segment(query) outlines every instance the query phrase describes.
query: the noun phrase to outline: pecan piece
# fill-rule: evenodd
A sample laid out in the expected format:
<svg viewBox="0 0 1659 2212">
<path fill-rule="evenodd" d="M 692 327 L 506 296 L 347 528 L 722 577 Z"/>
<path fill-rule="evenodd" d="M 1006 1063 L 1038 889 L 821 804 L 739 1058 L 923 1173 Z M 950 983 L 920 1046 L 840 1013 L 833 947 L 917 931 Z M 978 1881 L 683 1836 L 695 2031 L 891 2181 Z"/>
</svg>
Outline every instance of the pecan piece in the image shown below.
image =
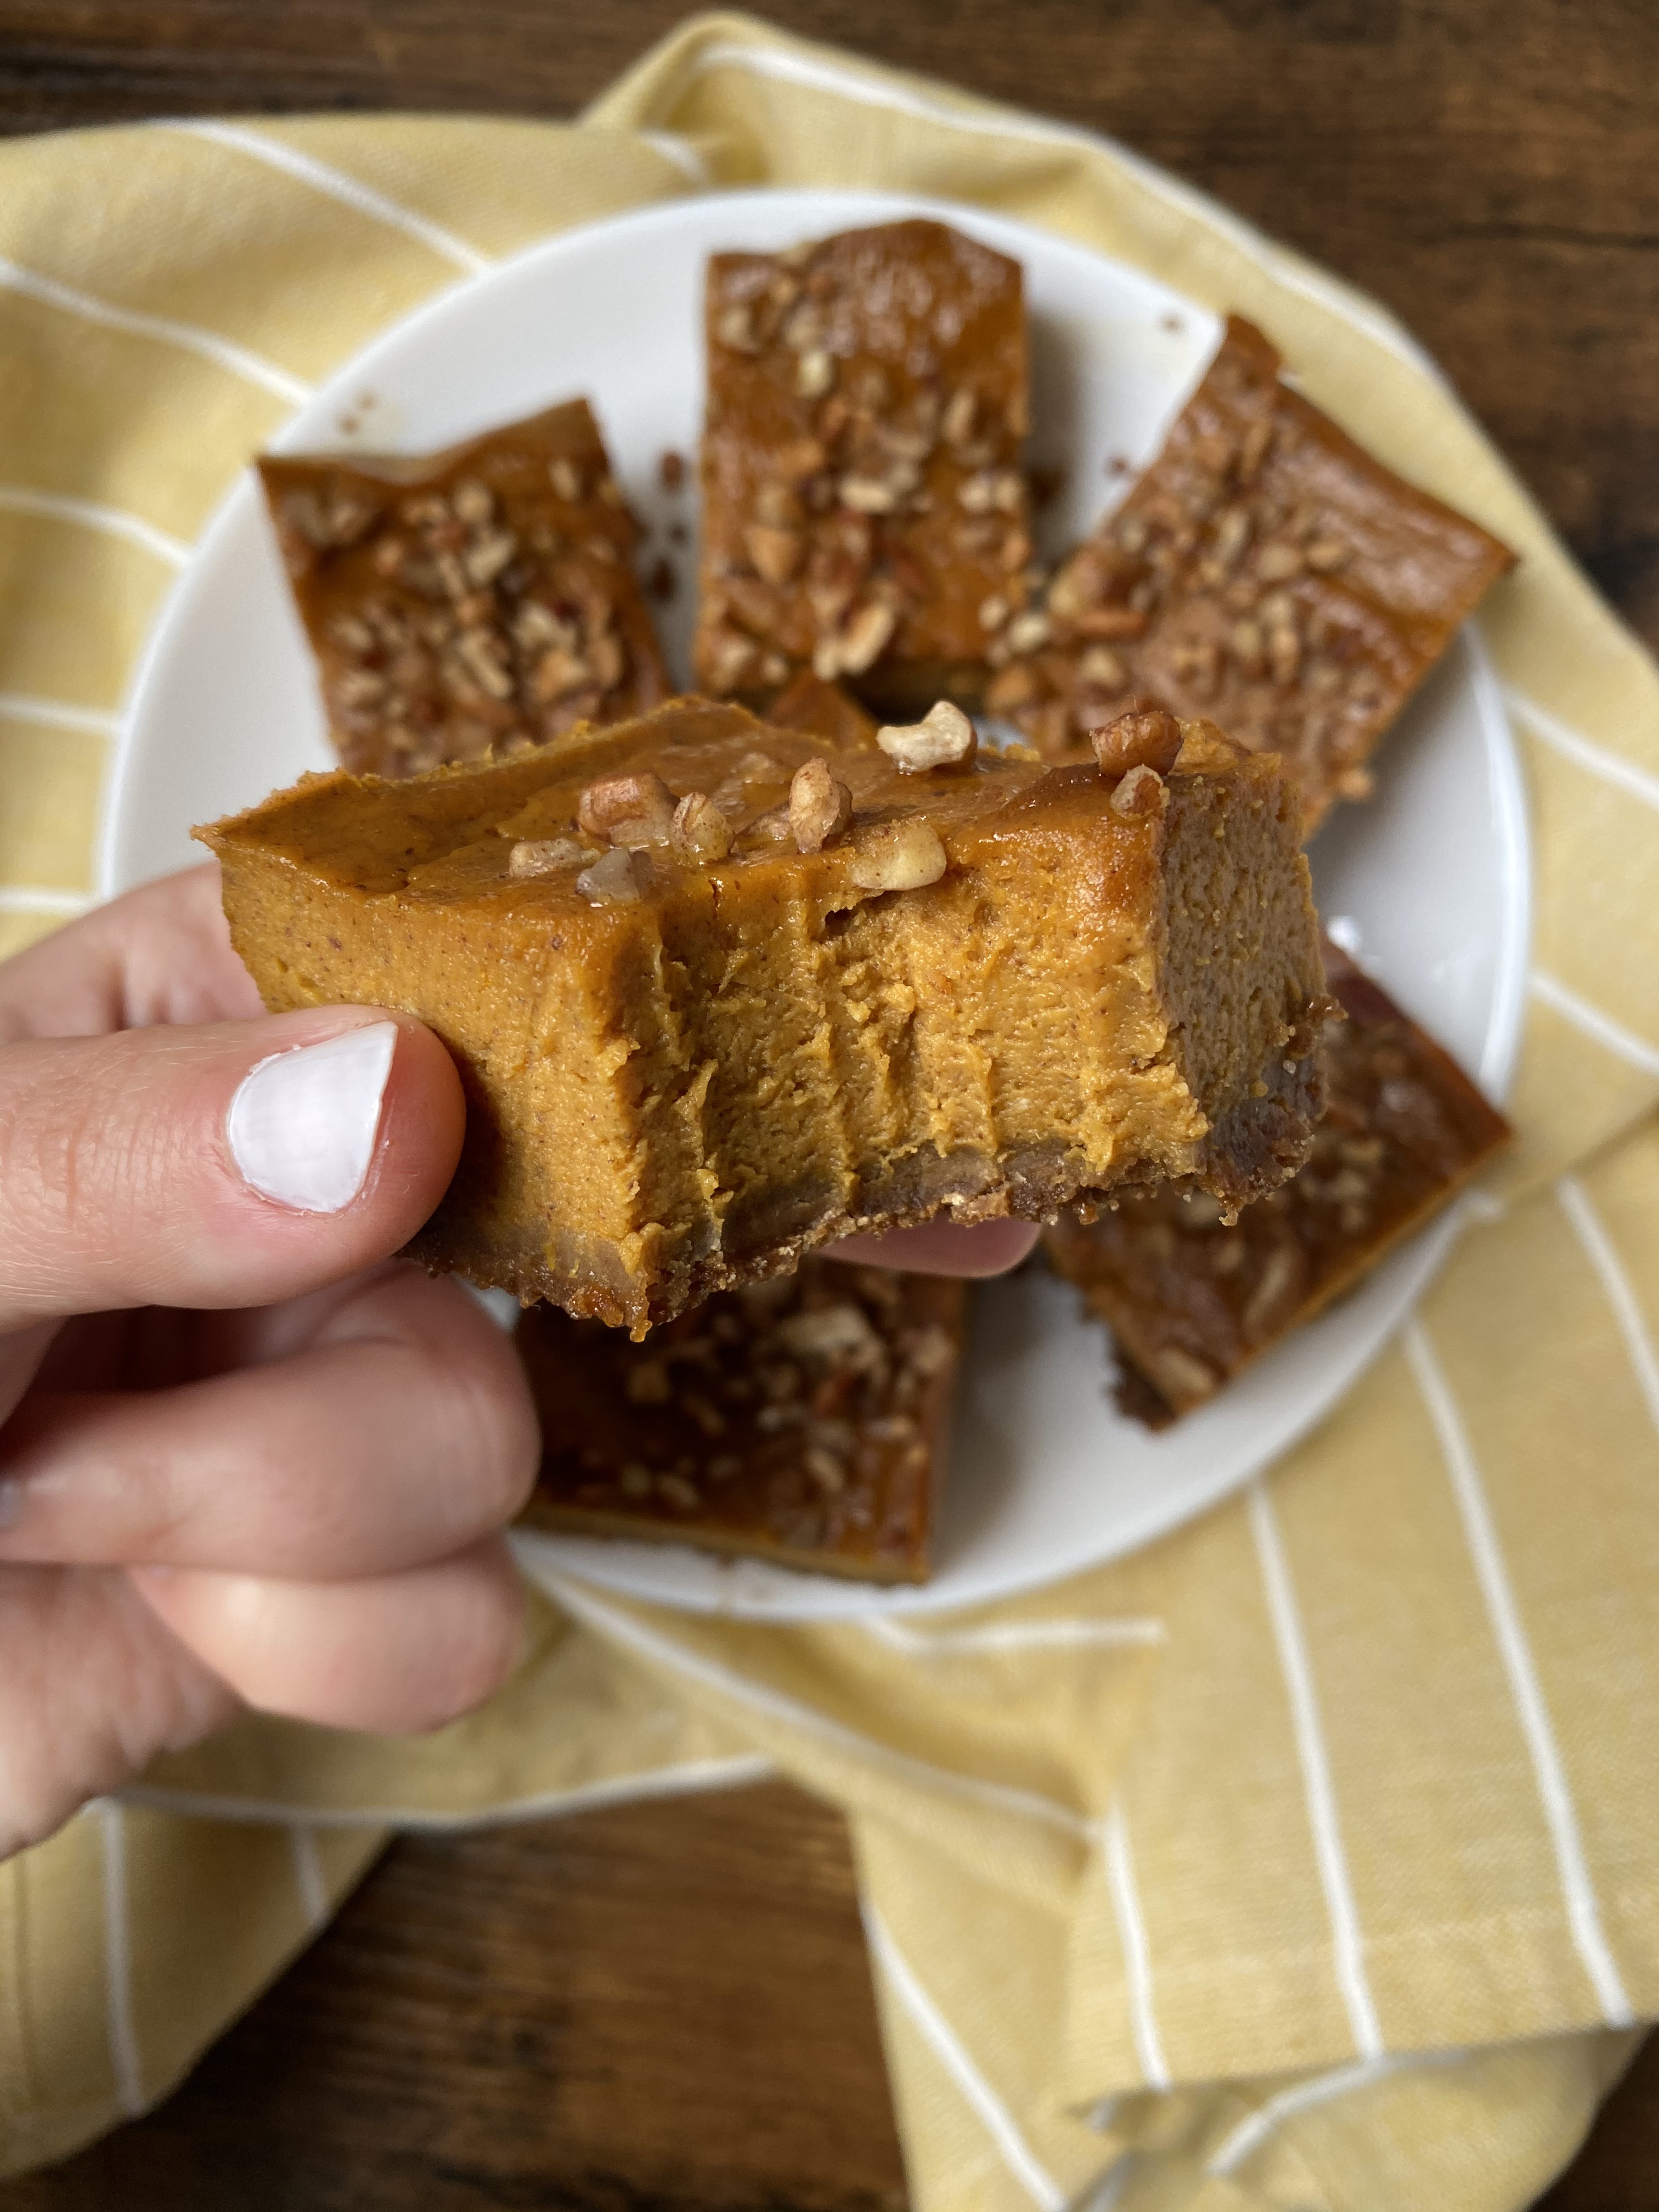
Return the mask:
<svg viewBox="0 0 1659 2212">
<path fill-rule="evenodd" d="M 1122 777 L 1136 767 L 1146 766 L 1165 776 L 1174 767 L 1182 744 L 1182 727 L 1175 717 L 1160 708 L 1136 708 L 1122 714 L 1104 727 L 1090 732 L 1091 744 L 1103 775 Z"/>
<path fill-rule="evenodd" d="M 842 674 L 861 674 L 869 669 L 891 639 L 897 620 L 893 608 L 879 601 L 870 600 L 855 609 L 838 635 L 821 641 L 814 653 L 813 669 L 822 680 L 833 681 Z"/>
<path fill-rule="evenodd" d="M 857 887 L 876 893 L 921 888 L 941 878 L 948 864 L 945 849 L 934 829 L 918 817 L 908 817 L 873 827 L 860 838 L 851 866 L 851 879 Z"/>
<path fill-rule="evenodd" d="M 590 861 L 599 857 L 592 848 L 567 836 L 551 839 L 517 841 L 512 847 L 508 857 L 508 875 L 516 878 L 539 877 L 577 863 Z"/>
<path fill-rule="evenodd" d="M 656 773 L 647 770 L 599 778 L 583 790 L 578 805 L 578 823 L 584 831 L 615 847 L 632 848 L 669 842 L 677 807 L 673 794 Z"/>
<path fill-rule="evenodd" d="M 609 852 L 586 869 L 576 878 L 575 888 L 595 904 L 634 902 L 641 894 L 631 851 L 618 848 Z"/>
<path fill-rule="evenodd" d="M 882 750 L 893 761 L 902 773 L 921 773 L 942 767 L 960 765 L 974 758 L 977 740 L 974 725 L 963 711 L 948 700 L 938 701 L 919 724 L 912 726 L 884 726 L 877 731 L 877 741 Z"/>
<path fill-rule="evenodd" d="M 777 586 L 787 583 L 798 569 L 804 550 L 804 539 L 798 531 L 763 522 L 749 525 L 744 532 L 744 547 L 755 568 L 766 581 Z"/>
<path fill-rule="evenodd" d="M 789 827 L 799 852 L 817 852 L 843 832 L 851 816 L 851 796 L 848 787 L 835 777 L 826 761 L 816 757 L 802 764 L 792 777 L 787 804 Z"/>
<path fill-rule="evenodd" d="M 1167 802 L 1167 787 L 1157 769 L 1146 764 L 1135 764 L 1120 779 L 1109 803 L 1115 812 L 1130 820 L 1161 813 Z"/>
<path fill-rule="evenodd" d="M 674 810 L 669 840 L 677 855 L 696 864 L 723 860 L 731 849 L 731 827 L 722 811 L 707 794 L 695 791 L 685 795 Z"/>
</svg>

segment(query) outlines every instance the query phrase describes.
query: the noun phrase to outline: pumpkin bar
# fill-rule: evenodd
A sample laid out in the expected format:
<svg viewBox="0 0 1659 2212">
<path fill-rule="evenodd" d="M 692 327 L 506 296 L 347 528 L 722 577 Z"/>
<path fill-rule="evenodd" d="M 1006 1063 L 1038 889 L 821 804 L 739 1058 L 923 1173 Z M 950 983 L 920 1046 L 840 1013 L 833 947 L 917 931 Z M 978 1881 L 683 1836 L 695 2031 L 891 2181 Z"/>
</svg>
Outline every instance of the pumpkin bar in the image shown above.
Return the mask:
<svg viewBox="0 0 1659 2212">
<path fill-rule="evenodd" d="M 1389 1251 L 1428 1221 L 1510 1140 L 1510 1127 L 1450 1057 L 1370 980 L 1328 943 L 1325 957 L 1331 992 L 1344 1017 L 1327 1027 L 1328 1103 L 1307 1163 L 1291 1181 L 1246 1208 L 1232 1228 L 1222 1223 L 1219 1206 L 1200 1192 L 1185 1202 L 1160 1193 L 1133 1195 L 1089 1225 L 1068 1221 L 1048 1231 L 1045 1249 L 1059 1272 L 1076 1285 L 1116 1339 L 1121 1373 L 1120 1402 L 1152 1426 L 1162 1426 L 1209 1399 L 1232 1376 L 1355 1284 Z"/>
<path fill-rule="evenodd" d="M 295 600 L 317 662 L 332 743 L 347 768 L 390 776 L 529 748 L 586 720 L 600 724 L 637 714 L 668 696 L 664 664 L 631 563 L 638 535 L 586 400 L 577 399 L 428 457 L 263 457 L 259 471 Z"/>
<path fill-rule="evenodd" d="M 1017 263 L 938 222 L 917 219 L 843 234 L 781 253 L 726 252 L 712 258 L 707 276 L 707 409 L 701 459 L 702 527 L 699 618 L 693 653 L 700 688 L 755 702 L 803 666 L 846 682 L 878 711 L 917 714 L 941 696 L 977 704 L 994 638 L 1015 635 L 1032 591 L 1030 501 L 1019 456 L 1028 425 L 1028 364 L 1021 269 Z"/>
<path fill-rule="evenodd" d="M 1056 760 L 1085 756 L 1089 730 L 1120 713 L 1132 693 L 1182 715 L 1212 716 L 1237 743 L 1279 753 L 1301 781 L 1310 835 L 1336 799 L 1364 799 L 1372 787 L 1366 763 L 1384 731 L 1513 555 L 1484 529 L 1387 470 L 1279 377 L 1280 356 L 1259 330 L 1235 315 L 1200 385 L 1172 427 L 1162 451 L 1116 509 L 1060 569 L 1022 636 L 1039 636 L 1027 649 L 1014 638 L 987 702 Z"/>
<path fill-rule="evenodd" d="M 811 669 L 803 669 L 765 706 L 765 718 L 770 724 L 825 738 L 840 745 L 872 745 L 877 742 L 878 723 L 842 684 L 820 679 Z"/>
<path fill-rule="evenodd" d="M 963 1334 L 965 1292 L 962 1283 L 807 1258 L 798 1272 L 717 1295 L 635 1344 L 620 1333 L 541 1304 L 523 1316 L 516 1339 L 540 1413 L 544 1452 L 538 1486 L 524 1517 L 529 1525 L 557 1531 L 680 1542 L 788 1566 L 889 1583 L 924 1582 Z"/>
<path fill-rule="evenodd" d="M 392 782 L 339 773 L 312 778 L 200 833 L 220 857 L 233 941 L 272 1009 L 339 1001 L 402 1007 L 426 1020 L 455 1054 L 469 1099 L 465 1149 L 453 1186 L 411 1249 L 426 1263 L 641 1333 L 713 1292 L 792 1266 L 810 1246 L 932 1218 L 1047 1217 L 1081 1195 L 1173 1176 L 1241 1205 L 1301 1164 L 1319 1103 L 1322 971 L 1293 789 L 1273 763 L 1172 723 L 1164 763 L 1067 769 L 974 751 L 972 725 L 953 707 L 855 747 L 763 724 L 738 706 L 683 699 L 635 721 L 513 759 Z"/>
</svg>

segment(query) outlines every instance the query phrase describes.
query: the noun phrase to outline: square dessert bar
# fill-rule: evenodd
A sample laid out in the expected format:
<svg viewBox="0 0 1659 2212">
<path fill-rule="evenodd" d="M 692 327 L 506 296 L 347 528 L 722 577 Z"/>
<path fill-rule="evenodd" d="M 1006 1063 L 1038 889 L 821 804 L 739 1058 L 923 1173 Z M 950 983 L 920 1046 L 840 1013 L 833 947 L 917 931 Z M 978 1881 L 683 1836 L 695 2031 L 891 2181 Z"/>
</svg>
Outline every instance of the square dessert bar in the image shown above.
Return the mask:
<svg viewBox="0 0 1659 2212">
<path fill-rule="evenodd" d="M 1016 647 L 991 687 L 988 705 L 1012 720 L 1047 757 L 1063 760 L 1086 753 L 1088 731 L 1121 712 L 1133 693 L 1181 715 L 1211 715 L 1237 743 L 1279 753 L 1302 783 L 1310 834 L 1335 800 L 1364 799 L 1372 785 L 1365 763 L 1384 731 L 1513 555 L 1480 526 L 1390 472 L 1279 378 L 1279 355 L 1260 331 L 1235 315 L 1200 385 L 1170 429 L 1164 447 L 1122 502 L 1059 570 L 1024 635 L 1041 641 Z"/>
<path fill-rule="evenodd" d="M 671 1541 L 879 1583 L 924 1582 L 963 1337 L 965 1291 L 962 1283 L 807 1258 L 798 1272 L 716 1296 L 635 1344 L 620 1333 L 542 1304 L 524 1315 L 516 1339 L 540 1413 L 544 1449 L 538 1487 L 523 1517 L 528 1525 L 556 1530 Z"/>
<path fill-rule="evenodd" d="M 654 706 L 669 692 L 659 646 L 631 563 L 637 536 L 586 401 L 578 399 L 437 453 L 415 458 L 349 455 L 262 458 L 259 471 L 298 609 L 317 661 L 331 738 L 342 762 L 355 770 L 394 776 L 538 744 L 585 720 L 604 724 Z"/>
<path fill-rule="evenodd" d="M 1323 1093 L 1316 1044 L 1326 1000 L 1294 785 L 1200 726 L 1168 726 L 1163 763 L 1068 769 L 975 751 L 972 726 L 952 707 L 854 746 L 763 724 L 738 706 L 684 699 L 638 720 L 510 760 L 402 781 L 314 776 L 202 834 L 221 859 L 234 945 L 272 1009 L 339 1001 L 406 1008 L 427 1022 L 453 1052 L 469 1097 L 465 1146 L 451 1189 L 411 1249 L 426 1263 L 641 1333 L 713 1292 L 789 1267 L 811 1245 L 933 1216 L 1046 1218 L 1081 1195 L 1173 1176 L 1241 1205 L 1300 1164 Z"/>
<path fill-rule="evenodd" d="M 841 684 L 822 680 L 809 669 L 801 670 L 764 708 L 764 718 L 773 725 L 823 737 L 841 746 L 875 745 L 879 725 Z"/>
<path fill-rule="evenodd" d="M 782 253 L 729 252 L 711 258 L 707 280 L 708 401 L 702 453 L 702 544 L 695 671 L 702 690 L 756 702 L 802 666 L 846 681 L 878 711 L 917 714 L 942 696 L 977 703 L 993 641 L 1017 635 L 1032 591 L 1029 497 L 1019 458 L 1028 424 L 1028 367 L 1021 271 L 1017 263 L 935 222 L 908 221 L 839 235 Z"/>
<path fill-rule="evenodd" d="M 1430 1219 L 1510 1140 L 1510 1127 L 1446 1053 L 1334 946 L 1326 947 L 1330 989 L 1345 1018 L 1328 1024 L 1326 1044 L 1329 1099 L 1307 1164 L 1291 1182 L 1245 1208 L 1235 1226 L 1224 1226 L 1216 1203 L 1198 1193 L 1187 1203 L 1161 1193 L 1133 1195 L 1089 1225 L 1067 1221 L 1047 1232 L 1048 1255 L 1115 1334 L 1123 1378 L 1118 1395 L 1126 1409 L 1158 1427 L 1202 1403 L 1251 1361 L 1357 1282 L 1398 1243 Z"/>
</svg>

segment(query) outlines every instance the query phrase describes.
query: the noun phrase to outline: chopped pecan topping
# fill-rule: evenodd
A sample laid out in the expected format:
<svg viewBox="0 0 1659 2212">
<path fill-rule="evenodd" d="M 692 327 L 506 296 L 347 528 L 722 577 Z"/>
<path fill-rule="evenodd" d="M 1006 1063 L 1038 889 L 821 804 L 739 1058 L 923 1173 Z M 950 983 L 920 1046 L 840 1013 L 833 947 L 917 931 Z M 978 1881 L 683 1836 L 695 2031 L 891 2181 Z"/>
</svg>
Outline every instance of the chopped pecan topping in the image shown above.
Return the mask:
<svg viewBox="0 0 1659 2212">
<path fill-rule="evenodd" d="M 755 672 L 760 652 L 752 640 L 727 627 L 714 631 L 705 647 L 709 664 L 709 681 L 716 692 L 723 694 L 736 689 Z"/>
<path fill-rule="evenodd" d="M 1167 802 L 1167 786 L 1155 768 L 1139 764 L 1129 769 L 1117 784 L 1109 801 L 1113 811 L 1127 818 L 1140 818 L 1161 813 Z"/>
<path fill-rule="evenodd" d="M 1106 726 L 1090 732 L 1090 742 L 1103 775 L 1121 777 L 1138 766 L 1153 769 L 1162 777 L 1173 770 L 1182 749 L 1182 733 L 1176 717 L 1160 709 L 1150 708 L 1123 713 Z"/>
<path fill-rule="evenodd" d="M 842 674 L 860 674 L 870 669 L 890 640 L 897 623 L 894 609 L 883 601 L 869 600 L 854 611 L 837 635 L 821 641 L 813 655 L 814 672 L 825 681 L 833 681 Z"/>
<path fill-rule="evenodd" d="M 627 903 L 637 901 L 642 895 L 632 852 L 620 847 L 611 851 L 584 870 L 576 878 L 575 888 L 595 904 Z"/>
<path fill-rule="evenodd" d="M 585 831 L 615 846 L 633 848 L 669 842 L 677 807 L 672 792 L 653 770 L 599 778 L 581 793 L 578 808 L 578 824 Z"/>
<path fill-rule="evenodd" d="M 673 849 L 679 857 L 699 864 L 724 860 L 730 851 L 732 838 L 731 826 L 720 809 L 706 793 L 693 791 L 681 799 L 674 811 L 669 837 Z"/>
<path fill-rule="evenodd" d="M 874 893 L 918 889 L 937 881 L 945 874 L 948 858 L 937 832 L 927 823 L 915 817 L 873 826 L 858 838 L 850 872 L 854 885 Z"/>
<path fill-rule="evenodd" d="M 878 729 L 876 742 L 902 773 L 921 773 L 942 767 L 960 765 L 974 758 L 977 740 L 974 725 L 963 710 L 949 701 L 938 701 L 920 723 L 913 726 L 884 726 Z"/>
<path fill-rule="evenodd" d="M 840 836 L 850 820 L 852 802 L 849 789 L 835 777 L 827 762 L 817 757 L 800 765 L 791 780 L 787 805 L 788 826 L 799 852 L 817 852 Z"/>
<path fill-rule="evenodd" d="M 763 523 L 751 524 L 744 530 L 744 547 L 758 574 L 773 586 L 787 584 L 799 568 L 805 544 L 799 531 Z"/>
<path fill-rule="evenodd" d="M 516 841 L 508 854 L 508 874 L 514 878 L 532 878 L 545 875 L 599 857 L 593 848 L 572 837 L 562 836 L 551 839 Z"/>
<path fill-rule="evenodd" d="M 748 302 L 739 302 L 724 309 L 714 322 L 714 336 L 720 343 L 733 350 L 751 354 L 760 351 L 761 342 L 757 331 L 753 305 Z"/>
</svg>

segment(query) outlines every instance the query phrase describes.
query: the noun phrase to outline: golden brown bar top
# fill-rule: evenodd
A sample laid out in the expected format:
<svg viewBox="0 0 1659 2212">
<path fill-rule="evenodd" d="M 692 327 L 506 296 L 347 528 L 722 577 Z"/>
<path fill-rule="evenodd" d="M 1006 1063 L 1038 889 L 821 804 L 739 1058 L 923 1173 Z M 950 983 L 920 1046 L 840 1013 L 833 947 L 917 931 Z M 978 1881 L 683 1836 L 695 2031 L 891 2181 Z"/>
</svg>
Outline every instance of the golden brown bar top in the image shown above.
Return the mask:
<svg viewBox="0 0 1659 2212">
<path fill-rule="evenodd" d="M 729 252 L 712 257 L 707 283 L 708 404 L 702 454 L 702 545 L 696 667 L 704 690 L 755 699 L 803 666 L 848 683 L 881 711 L 917 714 L 939 696 L 977 702 L 994 641 L 1020 617 L 1031 590 L 1029 495 L 1019 459 L 1028 425 L 1028 367 L 1022 271 L 1017 263 L 937 221 L 910 220 L 844 233 L 779 253 Z"/>
<path fill-rule="evenodd" d="M 638 537 L 587 403 L 579 398 L 426 456 L 264 456 L 258 465 L 295 600 L 315 655 L 334 748 L 350 769 L 394 776 L 522 749 L 562 734 L 580 722 L 623 720 L 659 703 L 670 689 L 654 632 L 631 565 Z"/>
<path fill-rule="evenodd" d="M 1473 521 L 1389 471 L 1281 378 L 1279 354 L 1259 329 L 1234 315 L 1203 380 L 1127 497 L 1056 574 L 1023 647 L 994 680 L 988 704 L 1013 720 L 1048 757 L 1082 756 L 1088 734 L 1137 694 L 1181 715 L 1212 715 L 1237 743 L 1279 752 L 1302 781 L 1310 834 L 1336 800 L 1364 799 L 1371 788 L 1366 763 L 1382 734 L 1491 585 L 1513 564 L 1510 550 Z"/>
<path fill-rule="evenodd" d="M 926 1580 L 967 1297 L 962 1282 L 807 1257 L 797 1273 L 719 1294 L 634 1345 L 622 1334 L 540 1305 L 525 1314 L 515 1338 L 538 1402 L 544 1446 L 538 1486 L 523 1518 L 532 1527 L 685 1544 L 882 1583 Z"/>
</svg>

